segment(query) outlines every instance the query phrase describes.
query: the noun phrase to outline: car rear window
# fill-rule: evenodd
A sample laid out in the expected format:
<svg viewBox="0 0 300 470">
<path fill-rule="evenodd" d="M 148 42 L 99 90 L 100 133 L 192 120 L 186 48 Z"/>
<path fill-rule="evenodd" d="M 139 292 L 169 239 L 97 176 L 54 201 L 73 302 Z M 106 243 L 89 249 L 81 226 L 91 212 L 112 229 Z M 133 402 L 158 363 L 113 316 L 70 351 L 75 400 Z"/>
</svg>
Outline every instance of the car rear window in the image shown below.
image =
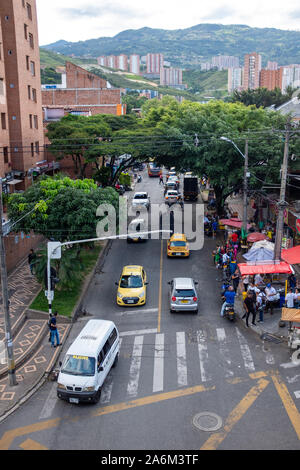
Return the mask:
<svg viewBox="0 0 300 470">
<path fill-rule="evenodd" d="M 181 247 L 186 246 L 186 242 L 184 241 L 172 241 L 170 244 L 171 247 Z"/>
<path fill-rule="evenodd" d="M 194 297 L 195 295 L 195 291 L 192 289 L 176 289 L 174 295 L 177 297 Z"/>
<path fill-rule="evenodd" d="M 147 195 L 145 194 L 139 194 L 135 195 L 134 199 L 147 199 Z"/>
</svg>

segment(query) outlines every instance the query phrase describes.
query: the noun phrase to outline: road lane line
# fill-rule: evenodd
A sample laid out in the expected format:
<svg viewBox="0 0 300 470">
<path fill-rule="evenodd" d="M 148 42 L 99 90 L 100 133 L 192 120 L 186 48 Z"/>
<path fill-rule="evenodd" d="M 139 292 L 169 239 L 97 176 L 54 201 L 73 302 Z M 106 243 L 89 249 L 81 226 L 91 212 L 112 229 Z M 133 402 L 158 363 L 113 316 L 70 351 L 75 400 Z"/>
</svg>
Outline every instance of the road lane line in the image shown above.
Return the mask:
<svg viewBox="0 0 300 470">
<path fill-rule="evenodd" d="M 141 365 L 143 342 L 144 336 L 136 336 L 134 343 L 133 349 L 132 358 L 130 369 L 130 379 L 127 388 L 127 394 L 131 397 L 136 397 L 138 389 L 139 377 Z"/>
<path fill-rule="evenodd" d="M 51 416 L 57 402 L 57 392 L 56 394 L 57 387 L 57 383 L 55 382 L 52 386 L 48 396 L 43 407 L 41 412 L 39 416 L 39 420 L 48 418 Z"/>
<path fill-rule="evenodd" d="M 163 262 L 163 240 L 161 240 L 161 244 L 160 263 L 160 273 L 159 288 L 158 307 L 158 324 L 157 329 L 158 333 L 160 333 L 161 327 L 161 320 L 162 300 L 162 282 Z"/>
<path fill-rule="evenodd" d="M 250 390 L 237 406 L 232 410 L 224 424 L 222 431 L 212 434 L 204 444 L 200 450 L 215 450 L 223 441 L 227 436 L 234 426 L 243 416 L 248 410 L 262 392 L 263 392 L 270 382 L 265 379 L 260 379 L 256 385 L 250 389 Z"/>
<path fill-rule="evenodd" d="M 135 330 L 124 332 L 120 332 L 119 335 L 120 337 L 127 336 L 133 336 L 149 334 L 149 333 L 153 334 L 157 333 L 157 329 L 146 329 L 144 330 Z"/>
<path fill-rule="evenodd" d="M 283 382 L 279 375 L 272 375 L 271 377 L 278 393 L 281 399 L 286 411 L 293 426 L 297 435 L 300 441 L 300 415 L 290 394 L 286 386 Z"/>
<path fill-rule="evenodd" d="M 135 314 L 141 314 L 154 313 L 158 312 L 158 308 L 141 309 L 137 308 L 134 310 L 132 310 L 124 311 L 116 313 L 116 316 L 121 316 Z"/>
<path fill-rule="evenodd" d="M 211 379 L 210 375 L 205 370 L 208 363 L 208 354 L 206 342 L 206 334 L 207 333 L 202 330 L 198 330 L 197 333 L 198 351 L 199 355 L 200 367 L 201 381 L 205 382 Z"/>
<path fill-rule="evenodd" d="M 177 357 L 177 371 L 178 385 L 179 387 L 186 386 L 187 386 L 187 370 L 186 351 L 185 332 L 177 332 L 176 335 Z"/>
<path fill-rule="evenodd" d="M 240 346 L 241 352 L 243 359 L 245 368 L 248 370 L 254 371 L 256 369 L 255 368 L 250 349 L 244 337 L 241 333 L 237 327 L 236 326 L 236 330 Z"/>
<path fill-rule="evenodd" d="M 234 375 L 233 371 L 230 369 L 231 363 L 230 355 L 228 347 L 227 342 L 226 336 L 224 328 L 217 328 L 216 330 L 217 334 L 217 338 L 219 342 L 220 353 L 223 366 L 224 366 L 225 372 L 225 376 L 226 378 L 231 377 Z"/>
<path fill-rule="evenodd" d="M 164 334 L 158 334 L 156 335 L 155 344 L 154 366 L 153 381 L 153 392 L 163 391 L 164 377 Z"/>
</svg>

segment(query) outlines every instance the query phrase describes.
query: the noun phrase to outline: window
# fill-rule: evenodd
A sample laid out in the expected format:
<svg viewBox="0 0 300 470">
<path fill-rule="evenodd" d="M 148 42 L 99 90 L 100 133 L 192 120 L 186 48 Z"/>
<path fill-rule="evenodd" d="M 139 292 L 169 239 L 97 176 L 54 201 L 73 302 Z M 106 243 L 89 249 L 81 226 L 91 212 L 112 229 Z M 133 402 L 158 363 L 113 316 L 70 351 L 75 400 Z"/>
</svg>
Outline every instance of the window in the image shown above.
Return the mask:
<svg viewBox="0 0 300 470">
<path fill-rule="evenodd" d="M 31 129 L 32 127 L 32 114 L 29 114 L 29 125 Z"/>
<path fill-rule="evenodd" d="M 27 15 L 30 20 L 32 20 L 32 9 L 30 4 L 28 2 L 26 5 L 27 11 Z"/>
<path fill-rule="evenodd" d="M 28 99 L 31 99 L 31 86 L 29 85 L 27 86 L 28 92 Z"/>
<path fill-rule="evenodd" d="M 4 159 L 4 163 L 6 163 L 7 165 L 8 161 L 8 147 L 4 147 L 3 150 Z"/>
<path fill-rule="evenodd" d="M 24 37 L 26 41 L 28 38 L 28 25 L 26 24 L 24 24 Z"/>
<path fill-rule="evenodd" d="M 4 79 L 2 78 L 0 78 L 0 96 L 3 96 L 4 94 Z"/>
<path fill-rule="evenodd" d="M 32 88 L 32 100 L 35 102 L 37 102 L 37 96 L 36 89 Z"/>
<path fill-rule="evenodd" d="M 35 150 L 38 155 L 39 153 L 39 141 L 35 142 Z"/>
<path fill-rule="evenodd" d="M 6 129 L 6 115 L 5 113 L 1 113 L 1 125 L 2 129 Z"/>
<path fill-rule="evenodd" d="M 33 50 L 34 47 L 34 45 L 33 34 L 31 33 L 29 33 L 29 42 L 30 46 Z"/>
<path fill-rule="evenodd" d="M 113 345 L 117 338 L 117 332 L 115 328 L 114 329 L 111 334 L 110 333 L 109 340 L 110 346 L 112 346 Z"/>
<path fill-rule="evenodd" d="M 34 157 L 34 143 L 31 143 L 31 156 Z"/>
<path fill-rule="evenodd" d="M 28 71 L 30 69 L 30 65 L 29 56 L 26 55 L 26 67 Z"/>
<path fill-rule="evenodd" d="M 38 129 L 38 116 L 36 115 L 34 115 L 34 125 L 35 129 Z"/>
<path fill-rule="evenodd" d="M 32 75 L 35 76 L 35 63 L 34 61 L 30 61 L 30 70 Z"/>
</svg>

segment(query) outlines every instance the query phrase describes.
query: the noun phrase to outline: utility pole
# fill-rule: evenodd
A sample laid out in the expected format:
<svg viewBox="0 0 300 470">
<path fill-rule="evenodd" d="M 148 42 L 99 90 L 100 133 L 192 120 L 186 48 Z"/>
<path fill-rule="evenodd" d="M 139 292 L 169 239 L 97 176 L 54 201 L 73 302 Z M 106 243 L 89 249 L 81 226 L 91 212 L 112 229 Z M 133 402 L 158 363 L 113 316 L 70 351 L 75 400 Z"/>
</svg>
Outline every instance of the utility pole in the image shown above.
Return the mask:
<svg viewBox="0 0 300 470">
<path fill-rule="evenodd" d="M 274 252 L 274 261 L 279 261 L 281 258 L 281 253 L 283 233 L 284 223 L 284 211 L 287 205 L 285 200 L 287 179 L 288 165 L 289 142 L 290 136 L 291 124 L 289 119 L 286 125 L 285 141 L 283 163 L 281 169 L 281 178 L 280 199 L 278 205 L 278 215 L 276 228 L 276 232 Z"/>
<path fill-rule="evenodd" d="M 244 177 L 243 198 L 243 223 L 242 227 L 243 227 L 244 236 L 246 235 L 247 231 L 247 201 L 248 183 L 247 178 L 248 180 L 248 139 L 246 139 L 245 144 L 244 165 Z"/>
<path fill-rule="evenodd" d="M 14 386 L 17 385 L 16 377 L 15 372 L 15 364 L 13 350 L 13 346 L 10 321 L 9 306 L 8 283 L 7 278 L 6 259 L 5 252 L 5 248 L 3 236 L 3 230 L 2 223 L 3 215 L 2 192 L 2 180 L 0 177 L 0 267 L 1 273 L 2 295 L 3 308 L 4 312 L 5 324 L 5 342 L 7 353 L 7 358 L 9 381 L 10 386 Z"/>
</svg>

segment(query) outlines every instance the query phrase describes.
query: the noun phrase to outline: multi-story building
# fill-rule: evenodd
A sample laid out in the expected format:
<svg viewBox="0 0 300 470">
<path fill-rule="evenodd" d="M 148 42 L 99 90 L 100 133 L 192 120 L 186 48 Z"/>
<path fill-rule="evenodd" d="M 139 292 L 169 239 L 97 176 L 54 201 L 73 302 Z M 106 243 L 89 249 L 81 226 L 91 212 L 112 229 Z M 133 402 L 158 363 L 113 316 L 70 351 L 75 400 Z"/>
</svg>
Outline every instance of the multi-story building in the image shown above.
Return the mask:
<svg viewBox="0 0 300 470">
<path fill-rule="evenodd" d="M 250 89 L 254 89 L 259 88 L 259 84 L 261 67 L 261 55 L 255 52 L 245 55 L 244 61 L 243 80 L 243 84 L 242 86 L 244 90 Z"/>
<path fill-rule="evenodd" d="M 281 77 L 280 70 L 272 69 L 262 69 L 260 73 L 260 87 L 262 88 L 266 88 L 269 90 L 273 90 L 277 88 L 281 89 Z"/>
<path fill-rule="evenodd" d="M 131 56 L 130 54 L 129 67 L 130 72 L 139 75 L 140 73 L 140 56 L 136 54 L 132 54 Z"/>
<path fill-rule="evenodd" d="M 289 86 L 293 88 L 296 88 L 300 86 L 300 65 L 298 64 L 291 64 L 291 65 L 280 67 L 281 85 L 281 89 L 282 93 L 286 93 L 286 88 Z"/>
<path fill-rule="evenodd" d="M 269 70 L 277 70 L 278 68 L 278 63 L 274 61 L 269 61 L 268 60 L 266 69 Z"/>
<path fill-rule="evenodd" d="M 0 132 L 0 176 L 3 177 L 10 172 L 11 168 L 10 153 L 10 141 L 8 123 L 8 109 L 7 104 L 6 85 L 5 68 L 4 59 L 3 42 L 1 24 L 1 17 L 0 20 L 0 113 L 1 117 Z"/>
<path fill-rule="evenodd" d="M 163 54 L 157 53 L 148 53 L 146 57 L 146 68 L 147 74 L 155 74 L 160 75 L 160 69 L 163 67 L 164 63 L 164 58 Z"/>
<path fill-rule="evenodd" d="M 228 71 L 228 92 L 231 93 L 235 90 L 236 90 L 240 91 L 242 87 L 242 69 L 243 68 L 240 67 L 236 68 L 229 68 Z"/>
<path fill-rule="evenodd" d="M 18 191 L 24 189 L 31 183 L 30 169 L 35 166 L 38 161 L 43 160 L 43 146 L 44 142 L 40 74 L 40 63 L 36 5 L 36 0 L 6 0 L 0 2 L 0 12 L 2 32 L 2 49 L 3 53 L 2 68 L 2 103 L 6 86 L 6 104 L 7 108 L 6 124 L 7 128 L 2 130 L 8 131 L 10 140 L 9 155 L 5 157 L 8 166 L 11 163 L 8 181 L 11 177 L 9 188 L 15 187 Z M 6 112 L 3 110 L 3 117 Z"/>
<path fill-rule="evenodd" d="M 128 71 L 128 59 L 127 55 L 122 54 L 118 56 L 111 55 L 109 56 L 99 56 L 97 59 L 98 64 L 107 67 Z"/>
<path fill-rule="evenodd" d="M 222 70 L 232 68 L 239 68 L 239 58 L 234 56 L 219 55 L 221 56 L 216 56 L 212 57 L 211 65 L 214 67 L 218 68 L 218 70 Z"/>
<path fill-rule="evenodd" d="M 171 68 L 169 68 L 161 67 L 160 72 L 160 85 L 173 86 L 183 85 L 182 84 L 182 69 L 169 67 Z"/>
</svg>

